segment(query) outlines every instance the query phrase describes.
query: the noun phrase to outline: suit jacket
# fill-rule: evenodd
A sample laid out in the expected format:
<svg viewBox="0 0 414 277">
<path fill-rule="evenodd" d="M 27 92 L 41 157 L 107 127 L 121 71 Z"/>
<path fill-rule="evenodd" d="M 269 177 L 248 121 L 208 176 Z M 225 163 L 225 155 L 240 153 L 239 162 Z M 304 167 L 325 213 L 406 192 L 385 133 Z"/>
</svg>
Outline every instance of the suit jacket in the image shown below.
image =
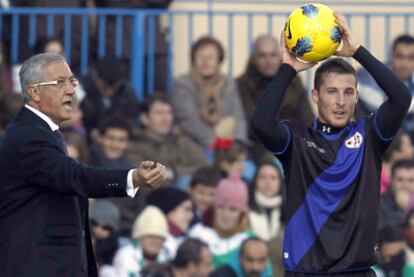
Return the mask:
<svg viewBox="0 0 414 277">
<path fill-rule="evenodd" d="M 88 167 L 80 165 L 70 158 L 65 156 L 64 150 L 47 123 L 28 109 L 23 107 L 12 123 L 8 127 L 2 144 L 0 148 L 0 276 L 97 276 L 97 270 L 89 230 L 87 208 L 88 210 L 88 197 L 96 198 L 105 197 L 117 197 L 126 196 L 127 170 L 111 170 Z"/>
</svg>

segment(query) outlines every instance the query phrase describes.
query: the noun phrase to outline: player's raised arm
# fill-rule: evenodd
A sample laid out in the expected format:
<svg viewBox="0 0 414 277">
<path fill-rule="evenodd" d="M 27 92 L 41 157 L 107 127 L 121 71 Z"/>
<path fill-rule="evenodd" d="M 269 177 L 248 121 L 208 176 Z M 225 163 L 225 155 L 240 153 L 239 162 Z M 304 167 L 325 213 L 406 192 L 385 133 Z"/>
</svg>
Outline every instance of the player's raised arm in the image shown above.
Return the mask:
<svg viewBox="0 0 414 277">
<path fill-rule="evenodd" d="M 368 50 L 354 42 L 350 33 L 349 28 L 344 17 L 336 12 L 337 22 L 343 30 L 343 46 L 341 50 L 337 51 L 336 55 L 348 57 L 352 55 L 372 76 L 381 88 L 386 94 L 388 98 L 379 108 L 375 115 L 375 127 L 378 134 L 383 140 L 389 140 L 396 134 L 399 129 L 410 106 L 412 97 L 408 88 L 389 68 L 373 56 Z"/>
<path fill-rule="evenodd" d="M 266 90 L 263 96 L 259 102 L 253 115 L 251 121 L 252 128 L 258 137 L 268 150 L 274 153 L 282 153 L 289 143 L 289 131 L 286 125 L 276 121 L 276 116 L 277 114 L 287 88 L 292 80 L 298 72 L 311 68 L 316 63 L 303 63 L 290 54 L 285 44 L 283 33 L 282 33 L 280 41 L 281 41 L 282 57 L 282 64 L 278 72 Z"/>
</svg>

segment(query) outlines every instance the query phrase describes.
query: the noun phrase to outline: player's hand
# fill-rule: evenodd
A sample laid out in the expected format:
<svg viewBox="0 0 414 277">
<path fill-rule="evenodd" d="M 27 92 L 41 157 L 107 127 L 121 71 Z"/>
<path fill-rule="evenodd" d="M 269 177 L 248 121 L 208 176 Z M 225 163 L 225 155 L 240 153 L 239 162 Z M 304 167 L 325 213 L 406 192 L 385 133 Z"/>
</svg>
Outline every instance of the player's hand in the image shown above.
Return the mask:
<svg viewBox="0 0 414 277">
<path fill-rule="evenodd" d="M 360 46 L 360 44 L 354 41 L 354 40 L 350 32 L 349 26 L 348 25 L 344 16 L 339 13 L 340 12 L 334 11 L 334 15 L 336 18 L 335 22 L 341 27 L 343 34 L 342 43 L 338 49 L 335 53 L 336 56 L 347 57 L 352 57 L 357 50 Z"/>
<path fill-rule="evenodd" d="M 290 53 L 286 45 L 284 35 L 284 31 L 282 31 L 280 38 L 281 47 L 282 55 L 282 63 L 285 63 L 290 65 L 291 66 L 298 72 L 306 70 L 312 67 L 318 63 L 305 62 L 298 60 L 295 56 Z"/>
<path fill-rule="evenodd" d="M 133 179 L 134 187 L 147 186 L 153 188 L 157 188 L 165 182 L 166 178 L 166 170 L 165 166 L 159 163 L 151 161 L 144 161 L 133 171 Z"/>
</svg>

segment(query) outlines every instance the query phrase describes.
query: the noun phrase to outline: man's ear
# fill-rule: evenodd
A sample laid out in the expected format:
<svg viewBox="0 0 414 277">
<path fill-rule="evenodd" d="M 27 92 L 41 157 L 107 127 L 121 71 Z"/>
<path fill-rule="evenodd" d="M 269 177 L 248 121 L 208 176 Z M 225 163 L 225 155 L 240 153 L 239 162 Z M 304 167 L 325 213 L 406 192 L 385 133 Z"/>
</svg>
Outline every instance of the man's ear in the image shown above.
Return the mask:
<svg viewBox="0 0 414 277">
<path fill-rule="evenodd" d="M 38 87 L 29 87 L 28 86 L 27 91 L 31 99 L 35 102 L 39 102 L 40 100 L 40 91 Z"/>
<path fill-rule="evenodd" d="M 355 103 L 356 105 L 359 99 L 359 92 L 360 91 L 356 90 L 356 99 Z"/>
<path fill-rule="evenodd" d="M 317 90 L 316 89 L 312 89 L 311 93 L 312 101 L 313 102 L 316 104 L 318 104 L 319 100 L 319 94 Z"/>
<path fill-rule="evenodd" d="M 140 115 L 140 120 L 141 122 L 145 127 L 148 126 L 149 122 L 149 119 L 147 114 L 143 112 Z"/>
</svg>

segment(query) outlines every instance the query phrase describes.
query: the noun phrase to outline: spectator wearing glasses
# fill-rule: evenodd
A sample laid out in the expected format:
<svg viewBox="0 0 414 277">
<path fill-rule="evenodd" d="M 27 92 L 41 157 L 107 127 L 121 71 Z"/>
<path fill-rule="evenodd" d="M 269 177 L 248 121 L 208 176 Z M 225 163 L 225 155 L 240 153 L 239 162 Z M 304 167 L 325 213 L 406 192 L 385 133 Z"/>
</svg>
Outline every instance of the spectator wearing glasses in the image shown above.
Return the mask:
<svg viewBox="0 0 414 277">
<path fill-rule="evenodd" d="M 120 170 L 86 167 L 69 158 L 63 136 L 59 129 L 59 123 L 72 117 L 72 107 L 77 81 L 63 56 L 53 53 L 46 53 L 33 56 L 23 63 L 20 76 L 25 105 L 10 124 L 0 147 L 0 233 L 4 239 L 0 245 L 0 276 L 97 276 L 97 269 L 92 247 L 88 222 L 88 198 L 121 197 L 133 197 L 141 186 L 159 187 L 165 180 L 165 166 L 151 161 L 142 162 L 137 168 L 129 170 Z"/>
</svg>

